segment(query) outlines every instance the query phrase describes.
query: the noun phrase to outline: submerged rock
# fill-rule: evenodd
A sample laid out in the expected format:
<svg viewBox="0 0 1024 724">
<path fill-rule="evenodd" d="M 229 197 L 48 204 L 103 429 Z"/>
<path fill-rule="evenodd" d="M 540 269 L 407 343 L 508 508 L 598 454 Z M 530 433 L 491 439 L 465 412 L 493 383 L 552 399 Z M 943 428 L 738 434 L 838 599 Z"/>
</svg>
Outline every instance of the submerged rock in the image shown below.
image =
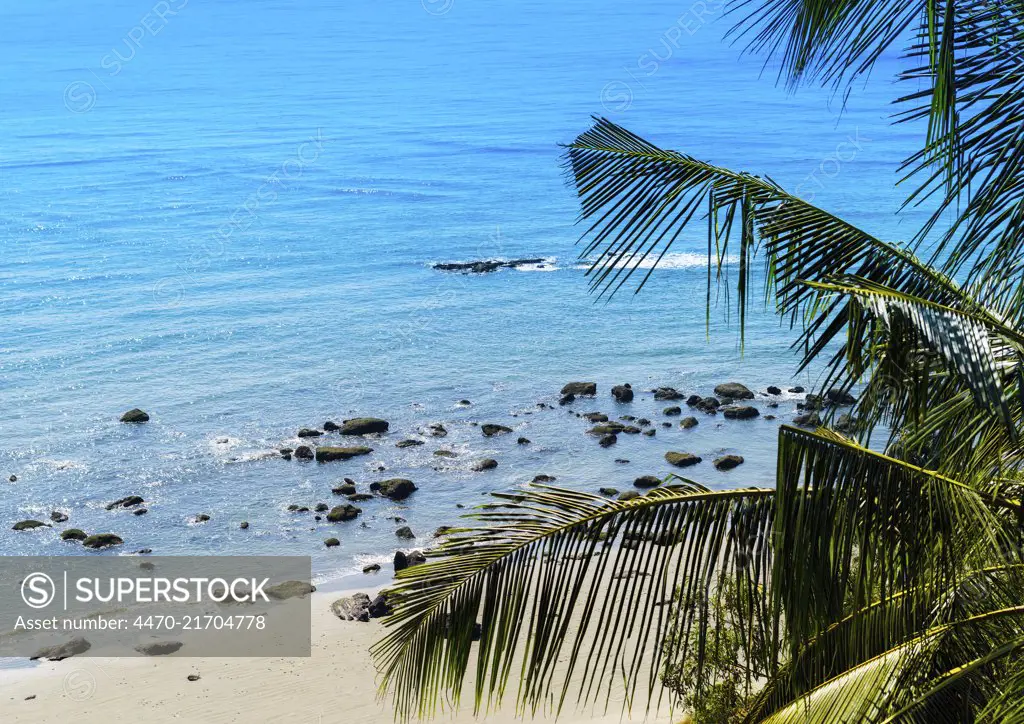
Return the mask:
<svg viewBox="0 0 1024 724">
<path fill-rule="evenodd" d="M 109 511 L 119 507 L 126 507 L 124 508 L 135 506 L 144 503 L 144 500 L 141 496 L 134 495 L 130 496 L 124 497 L 106 505 L 105 509 Z"/>
<path fill-rule="evenodd" d="M 564 396 L 568 395 L 581 396 L 595 396 L 597 392 L 597 386 L 596 382 L 569 382 L 562 388 L 561 393 Z"/>
<path fill-rule="evenodd" d="M 670 464 L 677 467 L 687 467 L 701 463 L 703 458 L 690 453 L 674 452 L 671 451 L 664 454 L 665 460 Z"/>
<path fill-rule="evenodd" d="M 663 409 L 663 414 L 667 416 L 677 416 L 681 415 L 682 409 L 678 406 L 671 406 Z"/>
<path fill-rule="evenodd" d="M 356 519 L 363 511 L 359 508 L 350 504 L 342 506 L 336 506 L 330 510 L 326 517 L 328 522 L 344 522 Z"/>
<path fill-rule="evenodd" d="M 83 541 L 87 539 L 89 535 L 80 529 L 74 528 L 70 528 L 61 532 L 60 536 L 63 541 Z"/>
<path fill-rule="evenodd" d="M 695 417 L 689 416 L 682 419 L 679 424 L 680 428 L 685 429 L 690 429 L 699 425 L 699 421 Z"/>
<path fill-rule="evenodd" d="M 512 432 L 511 428 L 502 425 L 494 424 L 485 424 L 481 426 L 482 435 L 486 437 L 491 437 L 501 435 Z"/>
<path fill-rule="evenodd" d="M 498 462 L 493 459 L 487 458 L 476 462 L 473 466 L 473 470 L 479 472 L 493 469 L 498 466 Z"/>
<path fill-rule="evenodd" d="M 775 386 L 767 386 L 767 393 L 771 395 L 781 395 L 782 391 L 779 387 Z"/>
<path fill-rule="evenodd" d="M 407 526 L 404 526 L 399 528 L 395 531 L 395 535 L 400 538 L 407 539 L 413 539 L 416 537 L 411 528 Z"/>
<path fill-rule="evenodd" d="M 674 388 L 670 387 L 659 387 L 654 390 L 654 399 L 657 401 L 671 401 L 683 399 L 685 396 Z"/>
<path fill-rule="evenodd" d="M 607 448 L 617 443 L 617 436 L 614 434 L 607 434 L 600 438 L 599 445 L 603 448 Z"/>
<path fill-rule="evenodd" d="M 327 548 L 337 547 L 340 546 L 340 542 L 337 538 L 332 537 L 325 539 L 324 543 Z"/>
<path fill-rule="evenodd" d="M 442 424 L 438 423 L 434 423 L 428 426 L 428 431 L 431 436 L 436 437 L 444 437 L 448 435 L 448 431 Z"/>
<path fill-rule="evenodd" d="M 396 478 L 372 483 L 370 486 L 371 491 L 395 501 L 400 501 L 407 498 L 418 489 L 410 479 Z"/>
<path fill-rule="evenodd" d="M 608 416 L 602 413 L 598 412 L 593 412 L 589 413 L 585 413 L 582 417 L 592 423 L 601 423 L 606 422 L 609 420 Z"/>
<path fill-rule="evenodd" d="M 303 428 L 298 431 L 297 436 L 301 438 L 314 437 L 318 437 L 323 434 L 320 430 L 308 428 Z"/>
<path fill-rule="evenodd" d="M 37 520 L 30 519 L 28 520 L 23 520 L 16 523 L 12 526 L 12 530 L 17 531 L 30 530 L 41 527 L 51 527 L 47 524 Z"/>
<path fill-rule="evenodd" d="M 758 417 L 760 413 L 757 409 L 751 406 L 743 405 L 731 405 L 723 409 L 724 416 L 728 419 L 752 419 Z"/>
<path fill-rule="evenodd" d="M 110 533 L 102 533 L 88 536 L 83 541 L 83 546 L 90 548 L 97 549 L 109 547 L 123 544 L 123 540 L 117 535 Z"/>
<path fill-rule="evenodd" d="M 120 418 L 120 422 L 125 423 L 144 423 L 150 421 L 150 416 L 144 411 L 138 408 L 134 408 L 122 414 Z"/>
<path fill-rule="evenodd" d="M 396 448 L 406 448 L 420 446 L 426 444 L 422 441 L 413 439 L 407 439 L 396 443 Z"/>
<path fill-rule="evenodd" d="M 365 446 L 347 447 L 321 446 L 316 449 L 315 457 L 317 461 L 322 463 L 340 460 L 347 460 L 353 457 L 365 455 L 372 453 L 373 449 Z"/>
<path fill-rule="evenodd" d="M 635 487 L 644 489 L 649 488 L 653 488 L 661 485 L 662 481 L 660 478 L 652 475 L 647 475 L 636 478 L 633 483 Z"/>
</svg>

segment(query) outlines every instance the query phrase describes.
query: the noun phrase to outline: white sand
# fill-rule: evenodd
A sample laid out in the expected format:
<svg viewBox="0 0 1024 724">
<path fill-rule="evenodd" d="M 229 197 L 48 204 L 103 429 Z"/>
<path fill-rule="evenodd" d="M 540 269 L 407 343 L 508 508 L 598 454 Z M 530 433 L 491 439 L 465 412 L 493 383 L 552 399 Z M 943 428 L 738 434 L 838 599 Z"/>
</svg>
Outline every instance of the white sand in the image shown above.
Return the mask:
<svg viewBox="0 0 1024 724">
<path fill-rule="evenodd" d="M 394 722 L 393 710 L 376 698 L 376 675 L 368 650 L 385 629 L 378 623 L 342 622 L 330 613 L 329 604 L 345 593 L 314 593 L 311 658 L 186 658 L 175 655 L 157 658 L 70 658 L 60 662 L 47 662 L 32 669 L 0 671 L 0 723 L 72 721 L 77 724 L 127 722 L 280 722 L 317 724 L 331 722 Z M 498 713 L 474 718 L 468 706 L 458 713 L 439 716 L 437 720 L 459 722 L 485 721 L 499 723 L 517 721 L 512 699 Z M 611 722 L 644 721 L 643 713 L 625 718 L 616 704 L 607 714 L 563 712 L 559 722 Z M 670 722 L 668 713 L 645 719 L 654 723 Z M 201 678 L 193 683 L 187 680 L 189 674 L 199 674 Z"/>
</svg>

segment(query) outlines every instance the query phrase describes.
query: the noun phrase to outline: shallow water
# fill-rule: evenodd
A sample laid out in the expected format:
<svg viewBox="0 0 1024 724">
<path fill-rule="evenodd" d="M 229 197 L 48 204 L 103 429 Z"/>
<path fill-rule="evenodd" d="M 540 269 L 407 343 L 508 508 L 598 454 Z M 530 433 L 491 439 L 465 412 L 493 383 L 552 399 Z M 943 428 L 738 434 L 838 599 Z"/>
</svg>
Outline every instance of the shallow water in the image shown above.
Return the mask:
<svg viewBox="0 0 1024 724">
<path fill-rule="evenodd" d="M 0 481 L 0 487 L 0 554 L 59 554 L 82 550 L 58 540 L 59 528 L 15 534 L 12 522 L 64 509 L 74 527 L 121 534 L 129 551 L 310 554 L 321 577 L 340 575 L 391 557 L 394 548 L 429 545 L 430 533 L 493 490 L 514 487 L 542 472 L 578 489 L 627 488 L 635 476 L 668 472 L 661 456 L 669 449 L 697 452 L 707 461 L 686 473 L 712 485 L 773 482 L 776 426 L 794 412 L 795 396 L 779 406 L 779 421 L 728 422 L 703 416 L 697 430 L 659 429 L 656 438 L 621 436 L 617 446 L 603 451 L 567 409 L 539 409 L 570 379 L 597 380 L 599 396 L 572 409 L 663 418 L 650 395 L 618 407 L 607 394 L 611 384 L 674 385 L 689 395 L 733 378 L 761 391 L 769 384 L 813 386 L 786 348 L 792 334 L 771 315 L 755 315 L 741 356 L 735 328 L 716 313 L 708 339 L 704 328 L 705 240 L 695 225 L 642 294 L 596 303 L 577 258 L 577 205 L 560 168 L 558 147 L 586 128 L 590 114 L 604 114 L 657 142 L 729 166 L 766 174 L 882 237 L 910 237 L 914 227 L 894 215 L 901 197 L 892 187 L 897 164 L 919 141 L 912 128 L 888 126 L 889 100 L 900 92 L 884 71 L 856 89 L 843 112 L 828 91 L 808 90 L 793 96 L 772 85 L 772 71 L 720 40 L 728 24 L 685 3 L 453 2 L 386 4 L 176 1 L 159 24 L 149 2 L 42 0 L 0 10 L 0 22 L 13 32 L 0 51 L 0 309 L 5 326 L 0 349 Z M 294 446 L 297 429 L 358 415 L 384 416 L 393 430 L 368 457 L 323 466 L 264 457 L 277 446 Z M 285 510 L 289 504 L 333 503 L 330 487 L 348 475 L 364 486 L 381 477 L 410 476 L 421 489 L 405 503 L 366 502 L 362 522 L 331 526 Z M 470 276 L 433 271 L 431 262 L 544 256 L 545 267 Z M 432 421 L 446 424 L 449 438 L 403 451 L 393 445 Z M 131 493 L 146 497 L 148 516 L 105 511 L 105 503 Z M 748 462 L 731 473 L 718 473 L 707 462 L 721 451 L 739 451 Z M 119 413 L 138 405 L 154 417 L 146 426 L 120 425 Z M 514 434 L 486 440 L 472 421 L 514 426 Z M 402 516 L 420 537 L 410 545 L 395 539 L 393 516 Z M 498 458 L 499 468 L 481 474 L 467 470 L 482 455 Z M 450 461 L 432 456 L 440 446 L 460 454 Z M 325 551 L 322 540 L 338 536 L 343 546 Z M 188 522 L 200 511 L 213 517 L 203 526 Z"/>
</svg>

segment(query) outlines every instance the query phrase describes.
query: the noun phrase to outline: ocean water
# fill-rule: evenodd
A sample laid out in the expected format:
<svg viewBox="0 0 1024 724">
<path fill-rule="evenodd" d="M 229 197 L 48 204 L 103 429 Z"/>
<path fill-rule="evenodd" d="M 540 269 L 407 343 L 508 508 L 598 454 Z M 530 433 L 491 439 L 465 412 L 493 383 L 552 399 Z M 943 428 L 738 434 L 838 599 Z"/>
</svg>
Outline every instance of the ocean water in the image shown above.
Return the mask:
<svg viewBox="0 0 1024 724">
<path fill-rule="evenodd" d="M 751 319 L 742 355 L 735 326 L 718 309 L 707 336 L 704 323 L 705 241 L 695 224 L 641 295 L 595 301 L 578 258 L 577 204 L 560 165 L 560 148 L 602 114 L 661 144 L 731 167 L 764 174 L 886 239 L 911 237 L 914 218 L 898 216 L 897 164 L 920 142 L 921 128 L 890 126 L 897 58 L 887 58 L 844 102 L 828 89 L 785 90 L 774 85 L 774 70 L 722 39 L 728 27 L 715 2 L 453 1 L 385 3 L 265 0 L 39 1 L 0 6 L 0 102 L 0 554 L 85 553 L 57 535 L 66 526 L 122 535 L 124 549 L 89 555 L 213 553 L 310 554 L 322 578 L 349 575 L 371 561 L 388 562 L 395 549 L 430 545 L 431 533 L 494 490 L 514 488 L 543 472 L 576 489 L 629 488 L 637 475 L 667 473 L 663 452 L 685 449 L 706 459 L 686 474 L 709 485 L 772 484 L 777 426 L 793 416 L 798 395 L 787 396 L 772 421 L 733 422 L 702 416 L 699 428 L 683 432 L 646 393 L 631 405 L 614 405 L 608 387 L 628 381 L 639 391 L 663 384 L 704 395 L 718 382 L 814 386 L 813 372 L 797 377 L 789 328 L 767 312 Z M 296 444 L 297 429 L 366 414 L 387 418 L 393 428 L 368 457 L 324 465 L 281 460 L 272 451 Z M 346 476 L 365 486 L 384 477 L 411 477 L 421 489 L 406 502 L 366 502 L 359 522 L 334 525 L 286 511 L 289 504 L 337 503 L 329 489 Z M 602 450 L 571 411 L 645 416 L 674 424 L 653 438 L 626 436 Z M 470 276 L 434 271 L 432 262 L 543 256 L 543 267 Z M 565 381 L 597 380 L 597 399 L 548 410 Z M 13 533 L 13 522 L 66 511 L 70 522 L 40 531 Z M 393 445 L 438 421 L 450 436 L 410 450 Z M 132 493 L 145 497 L 149 515 L 105 511 L 105 503 Z M 747 462 L 731 473 L 717 473 L 708 461 L 723 451 L 740 452 Z M 137 405 L 153 415 L 147 426 L 119 425 L 119 414 Z M 509 424 L 515 433 L 487 440 L 473 423 Z M 411 543 L 394 537 L 398 515 L 420 536 Z M 499 460 L 498 469 L 480 474 L 469 469 L 482 456 Z M 440 447 L 460 454 L 452 460 L 433 456 Z M 343 545 L 326 551 L 322 540 L 332 535 Z"/>
</svg>

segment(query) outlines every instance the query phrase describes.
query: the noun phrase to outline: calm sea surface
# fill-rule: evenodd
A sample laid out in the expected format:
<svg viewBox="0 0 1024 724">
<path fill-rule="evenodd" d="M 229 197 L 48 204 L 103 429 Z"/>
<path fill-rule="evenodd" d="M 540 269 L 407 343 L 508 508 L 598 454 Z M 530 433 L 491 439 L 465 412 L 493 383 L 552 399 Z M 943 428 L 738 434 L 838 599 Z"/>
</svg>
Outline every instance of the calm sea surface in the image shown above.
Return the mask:
<svg viewBox="0 0 1024 724">
<path fill-rule="evenodd" d="M 616 447 L 603 451 L 566 409 L 538 409 L 572 379 L 597 380 L 600 396 L 573 409 L 665 419 L 650 394 L 617 408 L 607 393 L 611 384 L 669 385 L 700 394 L 729 379 L 757 388 L 814 384 L 813 376 L 795 377 L 789 330 L 768 314 L 752 320 L 742 357 L 735 328 L 716 313 L 709 341 L 704 329 L 704 237 L 696 224 L 642 295 L 595 303 L 577 259 L 576 203 L 559 166 L 559 147 L 587 128 L 591 114 L 605 115 L 654 141 L 730 167 L 765 174 L 886 239 L 911 237 L 915 226 L 895 214 L 902 196 L 893 189 L 898 162 L 919 142 L 919 129 L 889 126 L 896 59 L 889 59 L 842 104 L 823 89 L 788 93 L 774 86 L 774 72 L 721 40 L 729 22 L 717 19 L 716 3 L 660 2 L 409 0 L 399 3 L 249 0 L 98 1 L 38 0 L 0 5 L 0 368 L 0 554 L 58 554 L 82 551 L 58 538 L 64 526 L 122 535 L 122 551 L 310 554 L 320 576 L 338 578 L 372 561 L 388 561 L 396 547 L 419 547 L 488 491 L 518 486 L 541 472 L 579 489 L 628 488 L 639 474 L 663 474 L 665 450 L 695 451 L 707 461 L 688 473 L 712 485 L 773 482 L 776 426 L 793 415 L 796 395 L 779 406 L 777 421 L 732 422 L 703 417 L 696 431 L 658 428 L 657 438 L 621 436 Z M 360 415 L 386 417 L 394 430 L 365 458 L 323 466 L 265 457 L 278 446 L 295 446 L 297 429 Z M 396 476 L 413 478 L 421 490 L 403 504 L 364 502 L 361 522 L 333 525 L 287 511 L 287 505 L 336 504 L 330 488 L 346 476 L 360 484 Z M 544 267 L 469 277 L 433 271 L 431 262 L 524 257 L 545 257 Z M 444 422 L 450 436 L 405 450 L 393 445 L 433 422 Z M 53 509 L 69 513 L 70 522 L 32 533 L 9 530 L 18 519 L 47 518 Z M 149 515 L 105 511 L 106 502 L 131 494 L 144 496 Z M 729 474 L 715 472 L 708 460 L 723 451 L 740 452 L 748 462 Z M 117 416 L 136 405 L 153 415 L 148 426 L 119 425 Z M 509 424 L 514 434 L 486 440 L 473 422 Z M 419 540 L 396 540 L 394 516 L 406 518 Z M 475 459 L 496 457 L 496 471 L 470 472 Z M 433 456 L 440 447 L 460 454 L 452 460 Z M 340 548 L 323 548 L 329 535 L 341 538 Z"/>
</svg>

